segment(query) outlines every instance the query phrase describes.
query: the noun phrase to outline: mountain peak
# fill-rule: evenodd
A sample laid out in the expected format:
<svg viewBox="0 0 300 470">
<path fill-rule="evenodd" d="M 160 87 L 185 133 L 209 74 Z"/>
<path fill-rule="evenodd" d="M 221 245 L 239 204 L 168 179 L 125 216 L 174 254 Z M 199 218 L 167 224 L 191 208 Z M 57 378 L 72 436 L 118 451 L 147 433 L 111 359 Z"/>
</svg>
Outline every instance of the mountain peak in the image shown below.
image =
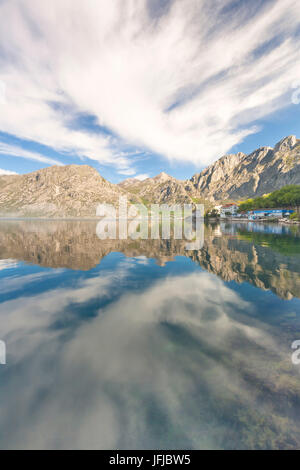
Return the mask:
<svg viewBox="0 0 300 470">
<path fill-rule="evenodd" d="M 274 148 L 268 147 L 261 147 L 247 155 L 240 153 L 233 155 L 225 155 L 200 173 L 194 175 L 190 181 L 195 189 L 205 198 L 213 201 L 238 200 L 260 196 L 289 184 L 300 184 L 300 156 L 299 147 L 300 141 L 293 134 L 281 140 Z"/>
<path fill-rule="evenodd" d="M 10 177 L 1 177 L 1 187 L 0 216 L 23 217 L 95 217 L 98 205 L 102 203 L 112 204 L 117 206 L 120 196 L 126 194 L 122 189 L 104 179 L 95 168 L 87 165 L 68 165 L 66 166 L 52 166 L 27 174 Z M 130 194 L 130 200 L 139 200 Z"/>
<path fill-rule="evenodd" d="M 151 178 L 157 182 L 159 181 L 160 182 L 164 182 L 168 180 L 169 180 L 174 178 L 164 172 L 162 172 L 156 176 L 153 178 Z"/>
<path fill-rule="evenodd" d="M 278 143 L 277 144 L 274 149 L 276 151 L 281 151 L 292 150 L 295 146 L 297 143 L 297 139 L 295 135 L 291 135 L 289 136 L 284 138 Z"/>
<path fill-rule="evenodd" d="M 75 175 L 79 177 L 93 177 L 102 178 L 99 172 L 94 167 L 87 165 L 83 165 L 72 164 L 68 165 L 55 165 L 48 167 L 43 168 L 27 174 L 28 177 L 37 175 L 41 177 L 56 177 L 67 178 Z"/>
</svg>

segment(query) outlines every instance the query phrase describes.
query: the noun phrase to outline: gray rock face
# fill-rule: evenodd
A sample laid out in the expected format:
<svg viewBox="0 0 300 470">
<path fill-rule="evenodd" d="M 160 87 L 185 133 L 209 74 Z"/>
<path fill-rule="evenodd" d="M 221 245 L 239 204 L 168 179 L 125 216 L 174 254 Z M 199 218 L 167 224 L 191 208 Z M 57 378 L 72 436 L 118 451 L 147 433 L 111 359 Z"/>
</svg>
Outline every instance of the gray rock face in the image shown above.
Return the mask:
<svg viewBox="0 0 300 470">
<path fill-rule="evenodd" d="M 128 194 L 118 186 L 110 183 L 103 178 L 96 169 L 86 165 L 72 165 L 60 167 L 55 166 L 24 175 L 0 176 L 0 216 L 21 217 L 95 217 L 97 205 L 103 203 L 117 205 L 120 195 Z M 131 194 L 128 199 L 136 202 L 140 201 Z"/>
<path fill-rule="evenodd" d="M 267 147 L 263 147 L 255 151 L 248 155 L 241 153 L 234 155 L 226 155 L 200 173 L 193 176 L 191 182 L 194 188 L 204 197 L 212 201 L 233 200 L 237 200 L 264 195 L 289 184 L 300 184 L 300 140 L 293 136 L 289 136 L 280 141 L 274 148 Z"/>
</svg>

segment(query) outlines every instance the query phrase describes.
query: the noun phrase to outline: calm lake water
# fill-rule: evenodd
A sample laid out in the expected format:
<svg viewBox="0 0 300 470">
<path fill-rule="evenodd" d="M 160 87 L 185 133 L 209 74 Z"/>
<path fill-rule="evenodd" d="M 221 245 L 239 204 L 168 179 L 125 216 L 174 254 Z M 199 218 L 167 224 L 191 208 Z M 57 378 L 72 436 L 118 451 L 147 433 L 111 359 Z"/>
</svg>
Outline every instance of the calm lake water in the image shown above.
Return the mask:
<svg viewBox="0 0 300 470">
<path fill-rule="evenodd" d="M 96 237 L 96 222 L 0 221 L 0 339 L 6 342 L 8 364 L 0 366 L 0 448 L 117 449 L 241 449 L 300 448 L 300 366 L 292 363 L 292 342 L 300 339 L 300 234 L 298 228 L 250 223 L 205 226 L 205 242 L 202 250 L 186 251 L 183 241 L 101 241 Z"/>
</svg>

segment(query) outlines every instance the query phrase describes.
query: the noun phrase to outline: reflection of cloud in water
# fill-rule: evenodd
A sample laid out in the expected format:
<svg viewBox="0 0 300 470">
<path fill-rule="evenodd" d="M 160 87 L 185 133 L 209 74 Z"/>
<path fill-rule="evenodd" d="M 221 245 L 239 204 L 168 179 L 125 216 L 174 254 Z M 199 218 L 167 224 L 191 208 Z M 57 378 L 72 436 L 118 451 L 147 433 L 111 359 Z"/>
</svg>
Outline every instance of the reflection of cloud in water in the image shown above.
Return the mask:
<svg viewBox="0 0 300 470">
<path fill-rule="evenodd" d="M 31 285 L 37 282 L 50 279 L 56 277 L 58 273 L 62 273 L 63 271 L 62 269 L 56 270 L 54 269 L 49 272 L 37 272 L 39 273 L 21 275 L 15 274 L 13 276 L 5 278 L 5 282 L 0 283 L 0 294 L 5 294 L 13 291 L 22 289 L 27 288 Z M 18 266 L 18 264 L 15 264 L 14 268 Z"/>
<path fill-rule="evenodd" d="M 81 304 L 83 318 L 86 303 L 97 296 L 110 297 L 126 270 L 123 266 L 121 272 L 82 281 L 77 289 L 58 289 L 32 297 L 5 302 L 2 320 L 3 330 L 10 354 L 7 380 L 3 382 L 4 399 L 2 403 L 2 443 L 5 447 L 120 448 L 191 448 L 231 447 L 272 446 L 277 439 L 289 444 L 294 426 L 292 417 L 284 417 L 290 432 L 282 428 L 282 417 L 277 409 L 276 368 L 286 357 L 274 332 L 266 325 L 246 316 L 242 311 L 250 306 L 221 281 L 206 273 L 191 274 L 184 277 L 168 278 L 139 293 L 124 294 L 118 301 L 103 307 L 96 316 L 81 323 L 69 336 L 63 326 L 69 305 Z M 261 391 L 270 389 L 274 392 L 262 398 Z M 60 318 L 62 324 L 59 328 L 53 327 Z"/>
<path fill-rule="evenodd" d="M 18 266 L 18 262 L 17 260 L 9 259 L 3 259 L 5 260 L 0 260 L 0 271 L 8 269 L 10 269 L 14 268 Z"/>
<path fill-rule="evenodd" d="M 137 262 L 138 264 L 147 265 L 149 264 L 150 260 L 145 256 L 138 256 L 134 258 Z"/>
</svg>

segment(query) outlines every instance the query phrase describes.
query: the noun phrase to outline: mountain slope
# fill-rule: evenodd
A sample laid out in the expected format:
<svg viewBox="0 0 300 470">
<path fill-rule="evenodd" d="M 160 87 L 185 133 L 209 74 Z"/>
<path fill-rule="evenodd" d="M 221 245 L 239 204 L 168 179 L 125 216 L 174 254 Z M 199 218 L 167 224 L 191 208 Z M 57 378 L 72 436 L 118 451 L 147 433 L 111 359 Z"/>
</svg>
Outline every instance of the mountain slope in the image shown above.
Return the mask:
<svg viewBox="0 0 300 470">
<path fill-rule="evenodd" d="M 241 200 L 266 194 L 289 184 L 300 184 L 300 140 L 293 136 L 289 136 L 278 143 L 275 148 L 263 147 L 247 155 L 240 153 L 233 155 L 226 155 L 210 166 L 187 181 L 180 181 L 164 173 L 142 181 L 135 179 L 128 179 L 117 185 L 108 182 L 92 167 L 84 165 L 55 166 L 24 175 L 0 175 L 0 217 L 95 217 L 97 204 L 102 203 L 117 205 L 121 195 L 126 195 L 129 202 L 166 204 L 203 203 L 208 207 L 216 201 Z"/>
<path fill-rule="evenodd" d="M 119 184 L 120 187 L 130 192 L 139 196 L 146 203 L 150 202 L 160 204 L 189 204 L 194 202 L 198 192 L 194 188 L 190 183 L 188 188 L 186 188 L 186 183 L 168 175 L 163 172 L 156 176 L 142 181 L 131 178 L 126 180 Z"/>
<path fill-rule="evenodd" d="M 263 147 L 255 151 L 248 155 L 241 153 L 234 155 L 226 155 L 200 173 L 193 176 L 190 181 L 198 194 L 212 201 L 231 200 L 238 200 L 263 195 L 289 184 L 300 184 L 300 140 L 293 136 L 289 136 L 279 142 L 274 149 L 269 147 Z"/>
<path fill-rule="evenodd" d="M 0 176 L 0 216 L 37 217 L 94 217 L 96 213 L 96 208 L 99 203 L 105 203 L 117 204 L 120 196 L 127 193 L 118 186 L 108 182 L 93 168 L 86 165 L 72 165 L 60 167 L 55 166 L 24 175 Z M 139 201 L 136 197 L 130 195 L 128 200 Z"/>
</svg>

